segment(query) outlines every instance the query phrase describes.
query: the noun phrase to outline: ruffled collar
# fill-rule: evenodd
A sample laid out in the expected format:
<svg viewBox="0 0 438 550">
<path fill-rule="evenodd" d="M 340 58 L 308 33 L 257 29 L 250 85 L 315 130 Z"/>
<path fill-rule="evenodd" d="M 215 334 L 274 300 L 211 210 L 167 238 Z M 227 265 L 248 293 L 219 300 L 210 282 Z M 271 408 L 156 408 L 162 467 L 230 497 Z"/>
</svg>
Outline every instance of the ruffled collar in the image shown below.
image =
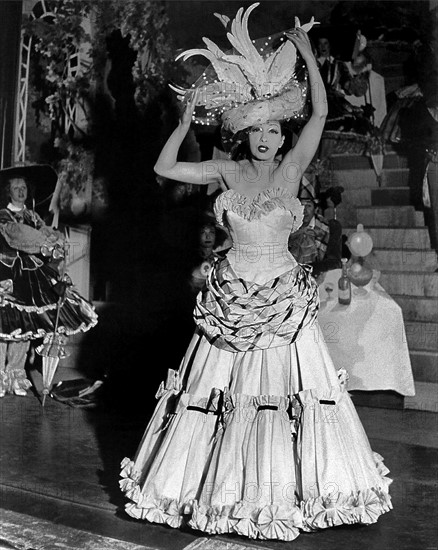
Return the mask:
<svg viewBox="0 0 438 550">
<path fill-rule="evenodd" d="M 26 206 L 19 207 L 15 206 L 12 202 L 8 202 L 10 203 L 7 206 L 7 208 L 11 211 L 15 213 L 20 212 L 24 212 L 24 211 L 26 208 Z"/>
<path fill-rule="evenodd" d="M 229 189 L 218 196 L 214 206 L 214 211 L 219 224 L 224 225 L 224 215 L 225 211 L 232 211 L 248 221 L 255 219 L 260 219 L 261 216 L 267 214 L 277 208 L 289 211 L 292 216 L 294 221 L 292 231 L 295 231 L 302 225 L 304 208 L 296 197 L 287 189 L 283 187 L 276 187 L 267 189 L 260 192 L 252 198 L 242 194 L 235 190 Z"/>
</svg>

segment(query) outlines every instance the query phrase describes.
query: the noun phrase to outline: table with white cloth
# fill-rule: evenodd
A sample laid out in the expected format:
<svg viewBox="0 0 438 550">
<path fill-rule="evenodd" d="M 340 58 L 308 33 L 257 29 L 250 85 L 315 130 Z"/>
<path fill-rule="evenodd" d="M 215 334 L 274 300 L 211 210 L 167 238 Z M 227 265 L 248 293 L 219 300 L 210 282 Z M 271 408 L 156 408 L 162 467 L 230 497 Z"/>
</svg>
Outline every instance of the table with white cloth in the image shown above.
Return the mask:
<svg viewBox="0 0 438 550">
<path fill-rule="evenodd" d="M 341 269 L 326 272 L 324 281 L 319 285 L 321 307 L 318 318 L 320 329 L 319 336 L 324 339 L 336 368 L 346 369 L 349 375 L 348 390 L 360 390 L 364 391 L 389 390 L 395 391 L 405 396 L 415 395 L 414 383 L 402 312 L 400 307 L 385 291 L 375 278 L 363 288 L 367 291 L 365 295 L 355 294 L 356 287 L 352 284 L 352 302 L 347 306 L 338 303 L 338 281 L 341 275 Z M 328 301 L 325 288 L 330 282 L 334 289 Z"/>
</svg>

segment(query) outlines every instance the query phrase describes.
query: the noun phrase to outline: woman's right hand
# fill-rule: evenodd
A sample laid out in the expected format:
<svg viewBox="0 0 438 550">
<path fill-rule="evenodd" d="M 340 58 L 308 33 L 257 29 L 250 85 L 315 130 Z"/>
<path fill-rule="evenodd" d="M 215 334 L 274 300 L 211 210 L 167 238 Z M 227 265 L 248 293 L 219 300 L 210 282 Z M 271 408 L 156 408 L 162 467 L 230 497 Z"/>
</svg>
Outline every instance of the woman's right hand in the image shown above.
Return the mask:
<svg viewBox="0 0 438 550">
<path fill-rule="evenodd" d="M 186 106 L 181 118 L 181 125 L 186 128 L 190 127 L 192 120 L 193 115 L 195 108 L 198 95 L 198 90 L 194 90 L 190 98 L 187 102 Z"/>
</svg>

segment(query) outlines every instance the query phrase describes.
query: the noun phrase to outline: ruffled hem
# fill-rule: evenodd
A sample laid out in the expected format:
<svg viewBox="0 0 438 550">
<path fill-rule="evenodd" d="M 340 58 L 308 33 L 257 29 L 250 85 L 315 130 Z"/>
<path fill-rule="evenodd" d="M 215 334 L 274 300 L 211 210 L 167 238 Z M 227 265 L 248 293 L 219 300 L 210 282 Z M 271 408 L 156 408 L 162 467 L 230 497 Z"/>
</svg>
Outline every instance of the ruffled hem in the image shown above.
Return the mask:
<svg viewBox="0 0 438 550">
<path fill-rule="evenodd" d="M 0 329 L 0 338 L 4 341 L 22 341 L 42 338 L 53 333 L 55 329 L 57 310 L 57 303 L 40 307 L 34 306 L 21 306 L 5 301 L 0 307 L 1 316 Z M 98 316 L 91 304 L 84 299 L 75 291 L 68 289 L 63 303 L 60 309 L 57 332 L 68 336 L 87 331 L 96 325 L 98 321 Z"/>
<path fill-rule="evenodd" d="M 48 304 L 44 306 L 25 305 L 12 301 L 8 299 L 4 299 L 4 303 L 0 305 L 0 309 L 1 308 L 8 306 L 16 309 L 20 311 L 40 314 L 50 310 L 56 309 L 57 305 L 58 304 L 54 303 Z"/>
<path fill-rule="evenodd" d="M 390 480 L 383 476 L 388 471 L 381 456 L 375 453 L 376 466 L 382 476 L 382 485 L 348 494 L 338 493 L 328 497 L 320 496 L 295 504 L 272 504 L 258 506 L 245 502 L 240 502 L 226 506 L 206 506 L 195 500 L 180 502 L 173 499 L 158 498 L 143 494 L 139 485 L 140 473 L 134 469 L 134 462 L 125 457 L 121 464 L 121 475 L 120 488 L 132 502 L 125 507 L 127 513 L 132 517 L 156 523 L 166 524 L 173 527 L 187 526 L 211 534 L 238 534 L 249 538 L 265 540 L 271 539 L 287 541 L 295 540 L 301 531 L 312 531 L 342 525 L 375 523 L 381 515 L 392 509 L 391 498 L 387 491 Z"/>
<path fill-rule="evenodd" d="M 35 331 L 21 332 L 17 330 L 9 334 L 0 333 L 1 340 L 9 342 L 16 342 L 23 341 L 40 339 L 53 334 L 53 330 L 36 329 Z M 98 321 L 96 316 L 96 319 L 89 323 L 82 323 L 77 327 L 73 329 L 69 329 L 64 327 L 58 327 L 57 333 L 66 335 L 67 336 L 71 336 L 80 333 L 80 332 L 84 333 L 92 328 L 97 325 Z"/>
<path fill-rule="evenodd" d="M 246 196 L 241 194 L 235 190 L 229 189 L 218 196 L 215 202 L 214 210 L 218 223 L 224 225 L 223 215 L 225 211 L 231 211 L 237 214 L 241 217 L 249 221 L 260 218 L 264 214 L 266 214 L 277 208 L 281 208 L 290 212 L 292 216 L 293 220 L 292 232 L 296 231 L 302 224 L 303 218 L 303 207 L 300 202 L 288 189 L 281 187 L 277 187 L 264 190 L 252 198 Z"/>
<path fill-rule="evenodd" d="M 209 397 L 200 397 L 182 392 L 165 414 L 160 413 L 160 431 L 169 430 L 187 414 L 200 414 L 205 431 L 193 430 L 194 437 L 175 439 L 175 431 L 171 436 L 174 448 L 166 441 L 164 455 L 155 455 L 149 444 L 143 444 L 135 462 L 126 457 L 122 462 L 120 488 L 131 501 L 126 507 L 126 512 L 134 518 L 176 527 L 185 526 L 211 534 L 233 533 L 255 539 L 294 540 L 301 531 L 308 532 L 344 524 L 374 524 L 380 515 L 392 509 L 389 486 L 393 481 L 385 475 L 389 472 L 380 455 L 369 450 L 369 455 L 359 470 L 367 473 L 358 484 L 343 485 L 345 478 L 341 472 L 338 483 L 328 483 L 327 471 L 319 473 L 303 472 L 296 478 L 287 471 L 295 452 L 290 441 L 295 440 L 298 446 L 306 411 L 316 411 L 315 421 L 325 429 L 323 441 L 330 437 L 335 441 L 338 423 L 331 423 L 327 415 L 321 423 L 325 409 L 333 407 L 340 421 L 349 402 L 345 387 L 347 375 L 341 370 L 338 374 L 339 384 L 322 390 L 304 390 L 292 396 L 231 394 L 228 390 L 212 389 Z M 198 475 L 189 475 L 174 483 L 184 485 L 185 496 L 178 500 L 175 493 L 170 496 L 160 496 L 161 484 L 156 482 L 156 476 L 164 476 L 163 460 L 174 465 L 177 455 L 184 463 L 195 464 L 188 457 L 195 441 L 196 452 L 202 455 L 202 439 L 217 443 L 214 453 L 205 452 L 205 461 L 197 459 Z M 235 475 L 229 478 L 227 458 L 221 462 L 222 450 L 235 448 L 242 444 L 243 455 L 253 454 L 254 460 L 240 464 L 238 456 L 235 460 Z M 158 396 L 163 397 L 165 391 L 181 391 L 177 372 L 171 370 L 159 390 Z M 269 464 L 274 460 L 276 467 L 282 474 L 278 481 L 270 471 L 265 478 L 259 463 L 259 453 L 262 461 Z M 149 460 L 155 460 L 159 465 L 157 471 L 144 466 L 145 453 L 143 449 L 149 449 Z M 246 493 L 245 487 L 254 486 L 250 479 L 257 479 L 257 499 Z M 294 493 L 272 492 L 273 488 L 294 486 Z M 219 494 L 220 488 L 225 482 L 225 488 L 233 487 L 233 491 Z M 345 454 L 345 464 L 354 463 L 354 456 Z M 195 417 L 186 420 L 186 426 L 195 426 Z M 268 493 L 262 491 L 268 480 L 272 484 Z M 271 442 L 266 448 L 258 444 L 261 440 Z M 313 449 L 313 453 L 325 460 L 323 455 L 318 455 L 317 445 Z M 307 455 L 312 463 L 312 449 L 307 449 Z M 303 430 L 307 433 L 313 432 L 308 424 Z M 342 461 L 336 461 L 337 467 L 342 469 Z M 215 420 L 207 426 L 207 417 Z M 303 491 L 310 483 L 313 489 Z M 346 475 L 357 477 L 353 471 Z M 208 463 L 209 471 L 203 470 Z"/>
</svg>

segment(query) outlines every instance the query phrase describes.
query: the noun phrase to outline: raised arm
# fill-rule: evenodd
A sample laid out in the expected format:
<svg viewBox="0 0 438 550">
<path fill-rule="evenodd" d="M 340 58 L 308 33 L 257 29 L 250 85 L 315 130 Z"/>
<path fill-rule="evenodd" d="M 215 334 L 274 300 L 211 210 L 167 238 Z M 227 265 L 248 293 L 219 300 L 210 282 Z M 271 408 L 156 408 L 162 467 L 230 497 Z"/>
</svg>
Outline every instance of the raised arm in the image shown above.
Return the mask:
<svg viewBox="0 0 438 550">
<path fill-rule="evenodd" d="M 202 185 L 202 184 L 219 183 L 223 188 L 222 167 L 223 161 L 217 161 L 211 160 L 203 162 L 179 162 L 177 158 L 180 147 L 189 130 L 196 101 L 197 96 L 196 91 L 190 99 L 177 127 L 170 136 L 163 148 L 154 167 L 155 172 L 159 175 L 166 178 L 176 180 L 181 182 Z"/>
<path fill-rule="evenodd" d="M 309 77 L 309 83 L 311 95 L 312 113 L 310 118 L 302 130 L 295 147 L 286 154 L 281 164 L 294 163 L 301 176 L 304 173 L 316 153 L 322 134 L 328 109 L 325 89 L 311 46 L 307 33 L 300 28 L 296 28 L 286 33 L 287 37 L 292 41 L 301 54 L 307 66 Z"/>
</svg>

